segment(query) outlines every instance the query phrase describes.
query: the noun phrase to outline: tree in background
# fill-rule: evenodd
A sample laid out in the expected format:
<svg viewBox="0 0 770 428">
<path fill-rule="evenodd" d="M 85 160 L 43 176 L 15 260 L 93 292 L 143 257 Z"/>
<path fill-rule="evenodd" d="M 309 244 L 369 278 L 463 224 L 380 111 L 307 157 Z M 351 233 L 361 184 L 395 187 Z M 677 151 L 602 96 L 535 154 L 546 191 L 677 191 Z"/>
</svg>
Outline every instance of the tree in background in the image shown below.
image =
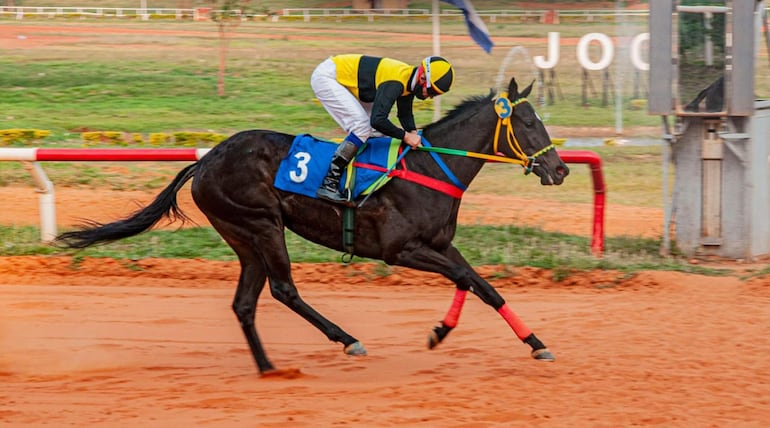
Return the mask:
<svg viewBox="0 0 770 428">
<path fill-rule="evenodd" d="M 207 0 L 207 4 L 210 8 L 210 19 L 216 23 L 218 27 L 219 41 L 219 61 L 217 77 L 217 93 L 220 97 L 225 95 L 225 82 L 227 53 L 231 34 L 232 34 L 246 17 L 246 15 L 251 8 L 253 1 L 249 0 Z"/>
</svg>

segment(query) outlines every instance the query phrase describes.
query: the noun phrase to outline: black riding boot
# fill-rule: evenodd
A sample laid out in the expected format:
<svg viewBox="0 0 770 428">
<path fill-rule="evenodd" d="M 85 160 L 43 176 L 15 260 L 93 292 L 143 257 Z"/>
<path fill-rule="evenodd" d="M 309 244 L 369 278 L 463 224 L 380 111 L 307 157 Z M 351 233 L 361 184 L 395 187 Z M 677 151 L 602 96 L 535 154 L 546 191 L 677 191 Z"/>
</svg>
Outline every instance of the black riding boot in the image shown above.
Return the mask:
<svg viewBox="0 0 770 428">
<path fill-rule="evenodd" d="M 337 203 L 347 203 L 347 198 L 339 191 L 339 184 L 342 173 L 344 169 L 348 164 L 357 150 L 356 145 L 346 140 L 344 140 L 336 150 L 333 157 L 327 174 L 317 192 L 317 196 L 322 199 Z"/>
</svg>

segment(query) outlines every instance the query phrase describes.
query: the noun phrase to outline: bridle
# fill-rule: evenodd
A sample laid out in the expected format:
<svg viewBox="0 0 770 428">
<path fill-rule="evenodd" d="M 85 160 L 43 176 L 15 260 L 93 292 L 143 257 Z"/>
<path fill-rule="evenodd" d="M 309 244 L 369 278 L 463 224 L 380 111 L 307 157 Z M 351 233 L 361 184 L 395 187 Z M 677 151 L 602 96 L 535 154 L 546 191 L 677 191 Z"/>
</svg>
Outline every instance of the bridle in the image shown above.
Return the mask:
<svg viewBox="0 0 770 428">
<path fill-rule="evenodd" d="M 515 106 L 529 101 L 523 97 L 511 102 L 507 96 L 507 92 L 503 92 L 495 100 L 494 107 L 498 117 L 495 133 L 493 148 L 494 155 L 449 148 L 437 147 L 432 147 L 426 144 L 421 147 L 417 147 L 416 150 L 451 155 L 478 158 L 493 162 L 512 163 L 521 165 L 524 169 L 524 174 L 528 175 L 537 164 L 537 158 L 557 147 L 552 143 L 540 150 L 530 156 L 526 155 L 516 137 L 511 123 L 511 119 Z M 506 141 L 514 157 L 509 157 L 504 155 L 498 150 L 501 130 L 505 126 Z"/>
<path fill-rule="evenodd" d="M 551 150 L 555 150 L 555 145 L 552 143 L 540 150 L 530 156 L 526 155 L 516 137 L 511 122 L 511 117 L 516 106 L 523 103 L 528 102 L 527 98 L 523 97 L 511 102 L 508 98 L 507 92 L 502 92 L 496 99 L 494 104 L 495 110 L 498 116 L 494 139 L 493 152 L 497 154 L 501 152 L 498 151 L 501 127 L 506 128 L 505 134 L 508 145 L 515 158 L 511 159 L 504 156 L 499 156 L 510 160 L 506 162 L 521 164 L 524 168 L 525 175 L 531 173 L 533 168 L 537 165 L 536 159 Z"/>
</svg>

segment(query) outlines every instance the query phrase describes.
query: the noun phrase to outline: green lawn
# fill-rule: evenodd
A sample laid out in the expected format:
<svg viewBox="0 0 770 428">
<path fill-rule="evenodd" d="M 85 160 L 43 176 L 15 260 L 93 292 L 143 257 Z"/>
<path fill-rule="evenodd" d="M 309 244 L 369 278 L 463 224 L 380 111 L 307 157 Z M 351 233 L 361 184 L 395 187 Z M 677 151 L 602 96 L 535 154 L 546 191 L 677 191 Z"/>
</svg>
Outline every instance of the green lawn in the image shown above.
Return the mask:
<svg viewBox="0 0 770 428">
<path fill-rule="evenodd" d="M 415 63 L 432 51 L 430 24 L 424 21 L 342 22 L 243 22 L 233 35 L 227 57 L 226 96 L 215 93 L 219 42 L 215 24 L 195 22 L 55 21 L 3 21 L 1 25 L 19 30 L 18 47 L 4 49 L 0 58 L 0 86 L 6 89 L 0 100 L 0 129 L 27 128 L 50 130 L 53 136 L 34 144 L 54 147 L 83 145 L 79 133 L 84 130 L 117 131 L 143 134 L 189 130 L 230 134 L 244 129 L 261 128 L 329 137 L 341 135 L 336 125 L 314 99 L 308 80 L 315 65 L 333 53 L 350 52 L 390 55 Z M 530 230 L 491 227 L 482 229 L 462 228 L 457 242 L 476 264 L 515 263 L 567 268 L 641 268 L 647 266 L 676 269 L 692 269 L 676 259 L 658 258 L 659 241 L 608 239 L 607 256 L 599 261 L 589 254 L 587 239 Z M 525 85 L 537 77 L 528 61 L 531 56 L 547 54 L 543 38 L 549 29 L 536 24 L 508 25 L 500 22 L 489 27 L 498 37 L 498 45 L 489 56 L 468 39 L 463 21 L 443 21 L 441 53 L 452 61 L 458 74 L 452 91 L 440 99 L 443 112 L 470 96 L 483 95 L 512 76 Z M 660 208 L 660 147 L 596 147 L 604 162 L 604 172 L 614 203 Z M 617 116 L 614 104 L 602 105 L 601 93 L 591 94 L 587 106 L 582 103 L 582 83 L 573 51 L 565 49 L 557 73 L 560 95 L 553 104 L 538 104 L 537 89 L 530 98 L 548 125 L 613 127 Z M 211 230 L 153 233 L 146 237 L 81 253 L 112 257 L 232 257 L 232 253 Z M 46 170 L 57 185 L 126 189 L 159 188 L 179 169 L 174 165 L 147 164 L 126 166 L 127 172 L 117 175 L 105 164 L 46 163 Z M 473 184 L 490 193 L 506 193 L 515 184 L 518 196 L 584 203 L 593 202 L 589 169 L 574 165 L 568 186 L 545 190 L 529 177 L 511 173 L 499 165 L 489 165 L 490 172 Z M 3 254 L 53 253 L 53 248 L 38 246 L 36 229 L 4 229 L 4 244 Z M 661 121 L 632 106 L 631 95 L 623 97 L 623 126 L 658 125 Z M 0 185 L 32 184 L 28 174 L 18 162 L 0 162 Z M 563 37 L 578 37 L 589 32 L 614 32 L 611 23 L 560 26 Z M 292 238 L 295 260 L 337 260 L 339 255 L 305 247 Z M 434 104 L 427 102 L 416 104 L 418 125 L 432 122 Z M 84 38 L 74 38 L 67 28 L 85 24 L 91 28 Z M 630 76 L 622 81 L 628 94 L 633 94 L 633 80 Z M 593 75 L 591 83 L 600 89 L 601 76 Z M 510 180 L 494 180 L 497 169 Z M 481 245 L 473 236 L 489 236 Z M 35 41 L 27 49 L 23 41 Z"/>
<path fill-rule="evenodd" d="M 33 128 L 53 131 L 55 141 L 78 139 L 71 131 L 82 129 L 134 132 L 169 132 L 183 130 L 209 130 L 226 134 L 253 127 L 334 135 L 338 128 L 313 98 L 308 79 L 315 65 L 330 55 L 343 52 L 362 52 L 374 55 L 392 55 L 414 64 L 432 51 L 431 26 L 425 21 L 341 22 L 243 22 L 232 36 L 227 57 L 226 96 L 217 96 L 216 85 L 219 43 L 215 24 L 208 22 L 133 22 L 104 20 L 85 23 L 95 30 L 81 39 L 73 39 L 69 30 L 18 29 L 33 48 L 26 49 L 22 40 L 17 49 L 5 49 L 0 57 L 0 85 L 7 90 L 0 100 L 0 128 Z M 545 29 L 537 25 L 491 25 L 501 41 L 489 56 L 468 39 L 464 23 L 460 19 L 442 23 L 441 34 L 455 37 L 442 42 L 441 53 L 455 65 L 457 78 L 453 90 L 440 99 L 443 112 L 470 96 L 483 94 L 514 77 L 524 86 L 538 77 L 527 62 L 531 56 L 546 54 Z M 548 104 L 545 91 L 535 87 L 532 97 L 547 125 L 615 127 L 617 116 L 613 94 L 602 94 L 601 74 L 592 75 L 590 81 L 583 82 L 580 75 L 572 72 L 578 64 L 574 54 L 565 47 L 556 75 L 554 100 Z M 659 119 L 631 106 L 635 88 L 631 74 L 622 80 L 627 93 L 623 98 L 622 121 L 624 127 L 659 124 Z M 563 38 L 596 31 L 612 33 L 613 24 L 560 25 Z M 84 25 L 79 20 L 33 21 L 3 21 L 7 29 L 30 25 L 46 27 Z M 433 120 L 433 102 L 418 103 L 418 124 L 426 124 Z M 583 104 L 583 83 L 589 95 Z"/>
</svg>

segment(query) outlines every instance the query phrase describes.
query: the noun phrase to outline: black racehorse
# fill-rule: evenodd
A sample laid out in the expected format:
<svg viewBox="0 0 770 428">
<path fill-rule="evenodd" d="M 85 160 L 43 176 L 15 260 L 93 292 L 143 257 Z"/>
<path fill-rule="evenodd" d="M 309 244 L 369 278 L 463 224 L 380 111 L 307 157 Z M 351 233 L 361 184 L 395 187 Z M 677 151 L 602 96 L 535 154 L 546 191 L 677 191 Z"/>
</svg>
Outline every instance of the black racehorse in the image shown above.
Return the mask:
<svg viewBox="0 0 770 428">
<path fill-rule="evenodd" d="M 276 189 L 273 184 L 281 160 L 286 157 L 295 136 L 264 130 L 251 130 L 237 133 L 215 147 L 199 161 L 184 168 L 150 204 L 127 217 L 107 224 L 88 222 L 80 229 L 59 235 L 56 241 L 65 247 L 80 248 L 133 236 L 148 230 L 165 217 L 171 221 L 188 219 L 177 205 L 176 194 L 188 180 L 193 179 L 191 190 L 195 203 L 238 256 L 242 268 L 232 307 L 239 321 L 259 371 L 263 375 L 280 373 L 268 359 L 255 327 L 257 301 L 267 281 L 273 296 L 316 327 L 332 341 L 341 343 L 347 355 L 367 355 L 360 342 L 315 310 L 301 298 L 291 276 L 291 265 L 284 236 L 285 227 L 317 244 L 342 251 L 343 206 Z M 475 271 L 452 244 L 456 229 L 460 198 L 426 185 L 395 178 L 355 210 L 354 243 L 352 254 L 414 269 L 442 274 L 456 285 L 455 296 L 443 323 L 432 330 L 428 340 L 430 349 L 441 342 L 456 325 L 468 290 L 499 312 L 520 339 L 532 348 L 531 355 L 538 360 L 553 361 L 555 357 L 508 306 L 496 290 Z M 464 186 L 469 185 L 488 159 L 513 160 L 538 176 L 543 185 L 560 185 L 569 171 L 553 147 L 546 129 L 527 99 L 532 83 L 519 94 L 515 79 L 511 79 L 507 93 L 475 97 L 466 100 L 440 120 L 424 128 L 423 135 L 439 153 L 411 150 L 402 160 L 409 170 L 448 185 L 447 175 L 452 175 Z M 454 154 L 441 153 L 443 147 Z"/>
</svg>

